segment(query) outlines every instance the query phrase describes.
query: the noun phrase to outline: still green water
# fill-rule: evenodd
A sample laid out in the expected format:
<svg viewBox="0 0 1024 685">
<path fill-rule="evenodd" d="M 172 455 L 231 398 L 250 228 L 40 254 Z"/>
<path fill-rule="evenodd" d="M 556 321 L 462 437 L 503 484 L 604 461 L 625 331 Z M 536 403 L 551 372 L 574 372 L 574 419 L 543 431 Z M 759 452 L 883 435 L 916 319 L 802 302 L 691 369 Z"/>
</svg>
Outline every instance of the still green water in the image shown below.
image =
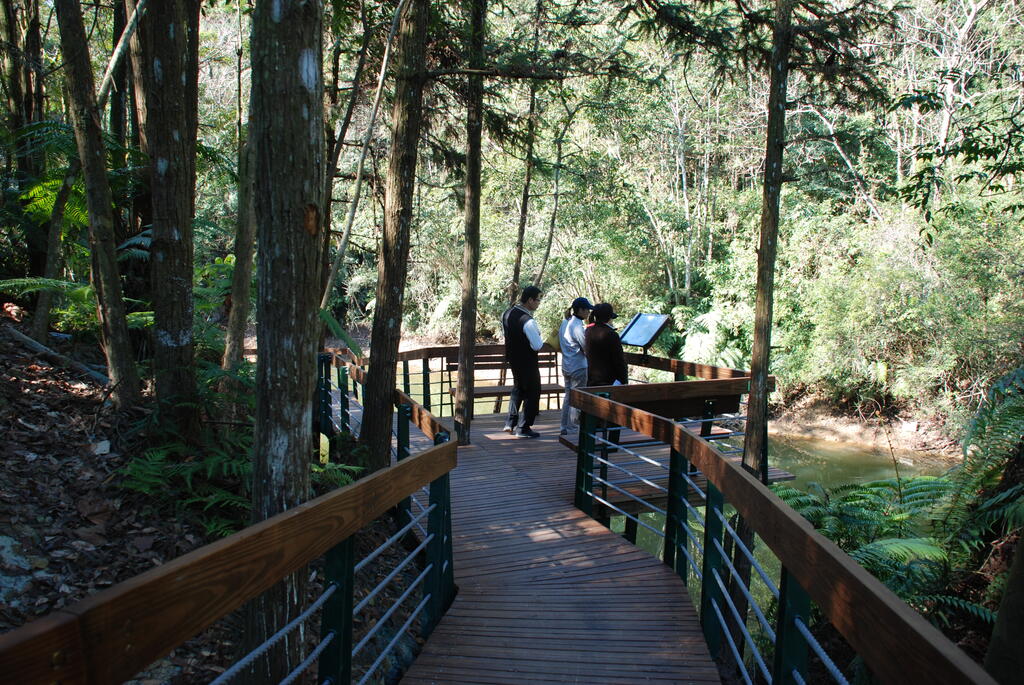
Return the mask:
<svg viewBox="0 0 1024 685">
<path fill-rule="evenodd" d="M 816 482 L 827 488 L 846 483 L 860 483 L 891 478 L 897 475 L 904 478 L 919 475 L 939 475 L 948 470 L 949 464 L 940 458 L 925 453 L 897 452 L 895 457 L 887 451 L 873 450 L 862 445 L 836 442 L 793 436 L 770 436 L 769 441 L 769 463 L 796 476 L 790 484 L 800 489 L 806 489 L 811 482 Z"/>
</svg>

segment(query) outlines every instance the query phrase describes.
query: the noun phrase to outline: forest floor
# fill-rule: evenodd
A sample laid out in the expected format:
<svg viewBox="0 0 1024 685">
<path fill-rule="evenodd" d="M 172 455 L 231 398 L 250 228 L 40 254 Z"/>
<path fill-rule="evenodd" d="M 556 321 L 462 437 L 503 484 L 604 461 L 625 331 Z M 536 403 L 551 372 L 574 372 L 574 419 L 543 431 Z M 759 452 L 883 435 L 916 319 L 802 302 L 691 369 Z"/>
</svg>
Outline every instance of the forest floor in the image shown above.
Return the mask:
<svg viewBox="0 0 1024 685">
<path fill-rule="evenodd" d="M 212 541 L 195 520 L 153 507 L 145 495 L 120 487 L 120 473 L 133 455 L 129 451 L 143 448 L 133 430 L 146 414 L 118 415 L 100 387 L 78 372 L 51 365 L 13 339 L 0 322 L 0 450 L 0 619 L 1 634 L 158 566 Z M 245 622 L 240 609 L 178 648 L 138 676 L 135 685 L 180 685 L 210 682 L 240 655 L 239 635 Z M 376 566 L 357 579 L 356 598 L 364 596 L 405 552 L 397 550 L 383 554 Z M 390 519 L 382 519 L 358 534 L 357 553 L 365 555 L 394 532 Z M 357 638 L 405 587 L 403 581 L 386 589 L 355 628 Z M 400 642 L 400 658 L 385 665 L 388 683 L 395 679 L 417 650 L 414 636 Z M 315 564 L 310 567 L 309 595 L 317 597 L 323 588 L 321 569 Z M 311 639 L 316 636 L 319 617 L 311 618 Z"/>
</svg>

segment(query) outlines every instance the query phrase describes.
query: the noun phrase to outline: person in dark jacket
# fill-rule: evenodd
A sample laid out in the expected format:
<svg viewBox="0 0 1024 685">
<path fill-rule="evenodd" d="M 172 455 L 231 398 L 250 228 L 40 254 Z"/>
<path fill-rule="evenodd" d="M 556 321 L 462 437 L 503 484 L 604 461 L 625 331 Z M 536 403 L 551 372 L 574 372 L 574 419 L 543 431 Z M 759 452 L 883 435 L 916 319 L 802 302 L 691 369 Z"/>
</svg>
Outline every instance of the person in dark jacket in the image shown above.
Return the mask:
<svg viewBox="0 0 1024 685">
<path fill-rule="evenodd" d="M 618 334 L 609 322 L 618 316 L 609 303 L 600 303 L 594 306 L 592 313 L 595 323 L 586 329 L 584 336 L 584 350 L 588 365 L 588 386 L 623 384 L 628 383 L 628 374 L 622 344 Z"/>
<path fill-rule="evenodd" d="M 513 375 L 513 387 L 510 398 L 509 412 L 504 429 L 517 437 L 526 438 L 538 437 L 538 433 L 532 430 L 532 425 L 539 412 L 541 385 L 538 361 L 538 352 L 543 345 L 539 328 L 531 314 L 540 306 L 541 292 L 535 285 L 524 288 L 520 302 L 503 313 L 501 321 L 505 340 L 505 356 Z"/>
</svg>

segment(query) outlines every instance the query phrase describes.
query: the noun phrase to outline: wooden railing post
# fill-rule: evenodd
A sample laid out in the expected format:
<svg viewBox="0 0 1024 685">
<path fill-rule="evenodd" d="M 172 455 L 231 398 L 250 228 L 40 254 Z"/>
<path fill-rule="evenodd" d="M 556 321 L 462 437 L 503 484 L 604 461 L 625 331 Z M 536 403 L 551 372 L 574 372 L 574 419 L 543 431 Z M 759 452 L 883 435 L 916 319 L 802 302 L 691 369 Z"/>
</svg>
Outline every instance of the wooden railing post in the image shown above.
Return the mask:
<svg viewBox="0 0 1024 685">
<path fill-rule="evenodd" d="M 593 481 L 593 461 L 594 439 L 593 435 L 597 422 L 595 416 L 580 411 L 580 431 L 577 452 L 577 465 L 574 501 L 575 506 L 591 516 L 593 515 L 593 501 L 592 497 Z"/>
<path fill-rule="evenodd" d="M 433 507 L 428 517 L 428 534 L 433 536 L 426 548 L 427 563 L 432 566 L 424 585 L 424 591 L 431 595 L 425 608 L 423 633 L 425 638 L 430 636 L 454 598 L 454 581 L 450 513 L 450 474 L 446 473 L 430 483 L 429 503 Z M 440 433 L 435 438 L 435 443 L 440 444 L 449 440 L 450 436 L 446 433 Z"/>
<path fill-rule="evenodd" d="M 331 682 L 335 685 L 347 685 L 351 679 L 351 656 L 353 641 L 354 536 L 350 536 L 325 554 L 325 579 L 328 584 L 335 583 L 339 586 L 323 606 L 320 635 L 324 636 L 333 631 L 335 636 L 319 658 L 317 683 Z"/>
<path fill-rule="evenodd" d="M 672 448 L 670 454 L 668 494 L 663 562 L 674 569 L 686 585 L 688 581 L 689 564 L 685 553 L 680 554 L 679 549 L 680 545 L 685 550 L 689 550 L 689 539 L 685 529 L 688 525 L 688 516 L 686 506 L 688 495 L 688 484 L 682 473 L 688 462 L 682 454 Z"/>
<path fill-rule="evenodd" d="M 722 522 L 718 515 L 724 508 L 724 499 L 722 493 L 708 480 L 706 487 L 706 496 L 704 548 L 702 571 L 701 606 L 700 618 L 706 642 L 713 658 L 717 657 L 721 649 L 722 627 L 712 606 L 712 599 L 721 610 L 724 602 L 721 589 L 715 579 L 715 573 L 720 572 L 723 566 L 723 560 L 716 544 L 721 544 L 723 532 Z"/>
<path fill-rule="evenodd" d="M 806 680 L 808 657 L 808 650 L 805 640 L 796 627 L 796 619 L 800 617 L 805 623 L 809 621 L 810 601 L 806 592 L 783 566 L 780 581 L 780 592 L 776 630 L 776 639 L 772 682 L 781 685 L 793 685 Z M 794 671 L 800 675 L 799 679 L 794 677 Z"/>
</svg>

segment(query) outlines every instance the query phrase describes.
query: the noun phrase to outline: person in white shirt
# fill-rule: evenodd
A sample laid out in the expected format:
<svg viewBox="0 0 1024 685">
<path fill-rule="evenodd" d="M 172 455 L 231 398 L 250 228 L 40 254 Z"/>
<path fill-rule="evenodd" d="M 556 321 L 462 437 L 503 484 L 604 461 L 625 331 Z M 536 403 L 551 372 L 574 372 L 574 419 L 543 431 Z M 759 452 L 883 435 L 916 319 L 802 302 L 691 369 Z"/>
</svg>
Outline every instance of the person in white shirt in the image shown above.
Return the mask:
<svg viewBox="0 0 1024 685">
<path fill-rule="evenodd" d="M 505 339 L 505 355 L 513 376 L 513 387 L 510 398 L 510 407 L 504 430 L 520 438 L 534 438 L 540 435 L 531 428 L 539 412 L 541 388 L 538 353 L 543 344 L 539 328 L 531 314 L 540 306 L 541 290 L 535 286 L 527 286 L 523 291 L 519 303 L 507 310 L 502 317 L 502 326 Z"/>
<path fill-rule="evenodd" d="M 569 431 L 578 427 L 579 419 L 579 410 L 570 406 L 570 391 L 574 388 L 587 386 L 588 365 L 584 350 L 585 321 L 593 306 L 586 297 L 578 297 L 572 302 L 569 313 L 559 328 L 559 340 L 562 356 L 562 374 L 565 393 L 562 406 L 560 430 L 560 435 L 567 435 Z"/>
</svg>

